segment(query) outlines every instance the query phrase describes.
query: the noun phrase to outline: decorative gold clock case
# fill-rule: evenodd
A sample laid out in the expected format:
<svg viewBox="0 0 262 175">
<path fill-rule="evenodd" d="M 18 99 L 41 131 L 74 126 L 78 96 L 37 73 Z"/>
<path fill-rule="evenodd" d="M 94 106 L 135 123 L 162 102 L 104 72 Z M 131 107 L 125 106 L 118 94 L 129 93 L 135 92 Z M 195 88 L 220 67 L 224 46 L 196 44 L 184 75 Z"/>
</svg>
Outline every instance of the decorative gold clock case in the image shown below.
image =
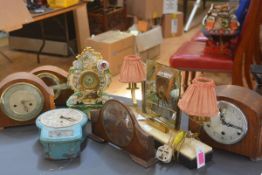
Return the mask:
<svg viewBox="0 0 262 175">
<path fill-rule="evenodd" d="M 111 77 L 109 69 L 109 63 L 103 59 L 102 55 L 91 48 L 87 47 L 81 54 L 77 56 L 75 62 L 74 60 L 73 65 L 69 70 L 68 81 L 68 85 L 73 89 L 75 93 L 71 96 L 68 102 L 69 106 L 79 104 L 92 105 L 101 104 L 107 100 L 103 92 L 109 85 L 111 81 Z"/>
</svg>

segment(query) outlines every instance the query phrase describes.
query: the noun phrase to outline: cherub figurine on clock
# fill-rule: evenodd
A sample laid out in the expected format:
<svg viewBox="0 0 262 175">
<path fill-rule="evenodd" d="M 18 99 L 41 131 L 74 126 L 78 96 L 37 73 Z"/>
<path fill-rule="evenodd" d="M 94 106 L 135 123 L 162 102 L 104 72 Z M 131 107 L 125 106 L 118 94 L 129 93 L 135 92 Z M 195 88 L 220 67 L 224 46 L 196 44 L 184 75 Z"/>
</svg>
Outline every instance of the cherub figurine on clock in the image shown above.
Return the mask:
<svg viewBox="0 0 262 175">
<path fill-rule="evenodd" d="M 109 63 L 103 59 L 103 56 L 88 46 L 80 55 L 78 55 L 69 70 L 68 80 L 68 84 L 75 93 L 69 98 L 67 102 L 67 106 L 72 107 L 82 105 L 86 107 L 91 106 L 89 107 L 94 107 L 102 105 L 108 98 L 103 92 L 109 85 L 111 81 L 111 75 L 109 69 Z"/>
</svg>

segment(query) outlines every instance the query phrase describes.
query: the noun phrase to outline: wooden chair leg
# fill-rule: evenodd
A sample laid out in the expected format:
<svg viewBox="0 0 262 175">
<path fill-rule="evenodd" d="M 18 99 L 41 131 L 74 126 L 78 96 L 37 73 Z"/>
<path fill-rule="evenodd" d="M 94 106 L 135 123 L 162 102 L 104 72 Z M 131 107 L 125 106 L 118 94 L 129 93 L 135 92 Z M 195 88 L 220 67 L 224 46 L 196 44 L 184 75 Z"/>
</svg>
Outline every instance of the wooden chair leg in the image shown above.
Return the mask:
<svg viewBox="0 0 262 175">
<path fill-rule="evenodd" d="M 189 72 L 187 71 L 185 71 L 184 78 L 183 91 L 184 93 L 185 91 L 186 90 L 188 86 Z"/>
<path fill-rule="evenodd" d="M 197 72 L 193 71 L 191 73 L 191 82 L 194 78 L 195 80 L 196 74 L 196 73 Z"/>
</svg>

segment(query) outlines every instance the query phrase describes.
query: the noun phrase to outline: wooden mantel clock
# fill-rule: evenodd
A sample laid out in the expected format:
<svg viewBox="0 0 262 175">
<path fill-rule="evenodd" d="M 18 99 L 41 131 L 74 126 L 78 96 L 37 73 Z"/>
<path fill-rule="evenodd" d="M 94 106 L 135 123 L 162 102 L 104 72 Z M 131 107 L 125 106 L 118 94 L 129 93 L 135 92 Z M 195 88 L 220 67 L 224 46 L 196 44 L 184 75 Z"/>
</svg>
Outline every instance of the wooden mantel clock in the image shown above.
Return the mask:
<svg viewBox="0 0 262 175">
<path fill-rule="evenodd" d="M 0 82 L 0 96 L 1 94 L 0 103 L 0 126 L 1 128 L 20 125 L 24 125 L 33 124 L 36 118 L 41 112 L 49 110 L 55 108 L 53 91 L 39 78 L 31 73 L 23 72 L 16 72 L 18 73 L 11 74 L 5 78 Z"/>
<path fill-rule="evenodd" d="M 124 150 L 127 151 L 132 159 L 139 164 L 145 167 L 148 167 L 156 162 L 155 155 L 156 149 L 155 151 L 154 141 L 153 137 L 149 136 L 139 125 L 132 111 L 126 106 L 122 103 L 116 100 L 108 100 L 104 105 L 101 110 L 91 111 L 91 115 L 92 129 L 93 138 L 97 141 L 104 142 L 110 142 Z"/>
<path fill-rule="evenodd" d="M 232 85 L 224 85 L 222 86 L 217 86 L 216 90 L 218 102 L 219 112 L 218 116 L 212 118 L 210 122 L 205 123 L 202 130 L 201 129 L 200 137 L 202 141 L 215 148 L 221 149 L 242 155 L 249 157 L 252 160 L 258 160 L 262 158 L 262 96 L 257 93 L 256 92 L 246 88 Z M 196 131 L 198 127 L 197 124 L 190 121 L 189 127 L 192 131 Z"/>
<path fill-rule="evenodd" d="M 71 90 L 67 83 L 68 72 L 58 67 L 50 65 L 46 65 L 44 66 L 40 66 L 32 70 L 31 73 L 36 75 L 40 78 L 50 87 L 54 90 L 54 92 L 55 102 L 56 106 L 65 106 L 66 104 L 67 99 L 73 94 L 73 90 Z"/>
</svg>

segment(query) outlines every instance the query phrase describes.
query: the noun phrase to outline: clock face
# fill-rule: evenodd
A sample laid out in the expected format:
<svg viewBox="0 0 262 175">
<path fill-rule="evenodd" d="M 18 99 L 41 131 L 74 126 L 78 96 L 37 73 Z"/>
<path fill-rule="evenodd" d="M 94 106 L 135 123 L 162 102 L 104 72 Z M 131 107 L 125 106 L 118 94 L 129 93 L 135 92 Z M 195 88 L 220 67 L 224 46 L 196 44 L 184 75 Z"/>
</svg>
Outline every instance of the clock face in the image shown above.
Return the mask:
<svg viewBox="0 0 262 175">
<path fill-rule="evenodd" d="M 246 134 L 248 130 L 248 124 L 247 119 L 244 113 L 235 105 L 229 102 L 225 101 L 219 101 L 218 106 L 220 112 L 219 112 L 218 116 L 212 118 L 211 121 L 204 124 L 204 129 L 207 134 L 214 140 L 219 143 L 224 144 L 234 144 L 238 142 L 243 139 Z"/>
<path fill-rule="evenodd" d="M 81 84 L 84 89 L 89 89 L 89 90 L 93 89 L 97 89 L 99 86 L 100 81 L 98 76 L 97 73 L 91 71 L 87 71 L 85 72 L 81 75 L 80 80 Z"/>
<path fill-rule="evenodd" d="M 133 137 L 134 127 L 132 122 L 131 115 L 127 108 L 123 105 L 120 103 L 116 101 L 110 101 L 105 104 L 102 111 L 103 120 L 103 124 L 107 135 L 109 139 L 110 139 L 112 143 L 121 147 L 127 146 L 131 141 Z"/>
<path fill-rule="evenodd" d="M 44 104 L 44 100 L 42 92 L 36 87 L 34 85 L 27 83 L 17 83 L 10 86 L 2 93 L 1 100 L 1 107 L 4 112 L 6 115 L 14 120 L 19 121 L 26 121 L 30 120 L 34 118 L 42 111 Z"/>
<path fill-rule="evenodd" d="M 83 119 L 84 115 L 81 111 L 74 109 L 64 108 L 60 108 L 62 109 L 57 109 L 51 110 L 42 114 L 39 118 L 40 122 L 47 127 L 56 128 L 60 128 L 69 127 L 77 124 Z"/>
</svg>

